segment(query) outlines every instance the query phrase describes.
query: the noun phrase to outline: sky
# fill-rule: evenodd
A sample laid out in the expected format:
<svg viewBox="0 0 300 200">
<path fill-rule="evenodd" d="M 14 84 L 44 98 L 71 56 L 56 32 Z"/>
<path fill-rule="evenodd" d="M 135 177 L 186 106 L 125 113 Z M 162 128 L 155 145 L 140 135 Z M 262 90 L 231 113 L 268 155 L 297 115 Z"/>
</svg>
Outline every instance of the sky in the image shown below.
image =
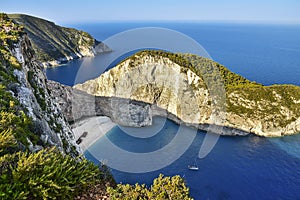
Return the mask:
<svg viewBox="0 0 300 200">
<path fill-rule="evenodd" d="M 177 21 L 225 21 L 254 22 L 263 23 L 267 22 L 274 23 L 300 23 L 300 0 L 80 0 L 13 0 L 0 0 L 0 12 L 13 13 L 23 13 L 40 17 L 59 23 L 95 22 L 100 21 L 164 21 L 168 20 Z"/>
</svg>

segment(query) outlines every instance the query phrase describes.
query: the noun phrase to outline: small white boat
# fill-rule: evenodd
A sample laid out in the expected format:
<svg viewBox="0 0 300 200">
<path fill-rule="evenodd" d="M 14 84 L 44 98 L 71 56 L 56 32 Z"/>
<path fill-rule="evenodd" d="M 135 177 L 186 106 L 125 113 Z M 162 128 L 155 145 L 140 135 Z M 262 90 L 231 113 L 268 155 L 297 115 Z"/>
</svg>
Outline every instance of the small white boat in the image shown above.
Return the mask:
<svg viewBox="0 0 300 200">
<path fill-rule="evenodd" d="M 197 165 L 188 165 L 188 168 L 189 170 L 198 171 L 199 169 Z"/>
<path fill-rule="evenodd" d="M 193 165 L 188 165 L 188 169 L 190 170 L 197 171 L 199 170 L 199 167 L 198 167 L 196 159 L 195 160 Z"/>
</svg>

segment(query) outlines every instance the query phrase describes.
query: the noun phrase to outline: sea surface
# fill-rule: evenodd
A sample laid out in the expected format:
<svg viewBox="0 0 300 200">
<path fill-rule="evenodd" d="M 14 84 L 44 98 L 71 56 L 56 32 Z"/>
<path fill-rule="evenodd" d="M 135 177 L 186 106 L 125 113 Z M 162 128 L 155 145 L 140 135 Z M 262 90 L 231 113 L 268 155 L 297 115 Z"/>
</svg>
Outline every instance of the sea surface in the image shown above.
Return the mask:
<svg viewBox="0 0 300 200">
<path fill-rule="evenodd" d="M 109 165 L 114 162 L 111 157 L 124 164 L 124 170 L 111 169 L 116 181 L 124 183 L 145 183 L 150 186 L 152 180 L 160 174 L 171 175 L 179 174 L 185 178 L 189 187 L 192 195 L 196 200 L 205 199 L 285 199 L 289 200 L 300 199 L 300 135 L 288 136 L 280 138 L 263 138 L 251 135 L 246 137 L 220 137 L 213 149 L 205 158 L 199 159 L 198 154 L 205 136 L 205 132 L 192 130 L 186 127 L 176 125 L 172 121 L 157 117 L 152 127 L 133 129 L 116 126 L 108 134 L 97 141 L 85 154 L 87 158 L 97 163 L 101 159 Z M 152 27 L 162 27 L 178 31 L 192 38 L 202 45 L 213 59 L 235 72 L 249 79 L 266 85 L 277 84 L 293 84 L 300 85 L 300 26 L 294 25 L 273 25 L 198 23 L 152 22 L 109 22 L 111 23 L 87 24 L 73 24 L 72 27 L 81 29 L 90 33 L 99 40 L 104 40 L 120 32 L 135 28 Z M 93 58 L 85 58 L 68 63 L 60 67 L 46 70 L 48 78 L 69 85 L 75 85 L 78 70 L 83 68 L 80 73 L 86 73 L 91 77 L 96 77 L 112 66 L 99 66 L 100 60 L 107 59 L 110 54 L 104 54 Z M 179 158 L 161 169 L 143 173 L 135 173 L 123 172 L 137 166 L 152 169 L 157 158 L 162 164 L 176 153 L 178 149 L 164 148 L 173 144 L 181 131 L 186 132 L 186 137 L 175 144 L 179 147 L 186 145 L 186 150 L 180 153 Z M 106 152 L 108 144 L 117 147 L 130 155 L 143 155 L 147 156 L 151 153 L 167 149 L 154 158 L 149 157 L 150 162 L 140 163 L 130 157 L 106 154 L 104 155 L 100 152 Z M 187 165 L 198 164 L 199 171 L 188 170 Z M 119 62 L 122 58 L 118 58 L 113 64 Z M 188 137 L 192 138 L 188 144 Z"/>
</svg>

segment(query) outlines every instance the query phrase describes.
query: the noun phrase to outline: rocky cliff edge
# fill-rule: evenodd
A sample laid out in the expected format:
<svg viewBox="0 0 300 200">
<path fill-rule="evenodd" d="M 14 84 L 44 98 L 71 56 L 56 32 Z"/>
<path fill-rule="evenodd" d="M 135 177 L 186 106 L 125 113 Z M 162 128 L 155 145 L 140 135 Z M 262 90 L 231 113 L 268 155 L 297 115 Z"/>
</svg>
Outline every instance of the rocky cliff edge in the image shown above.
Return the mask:
<svg viewBox="0 0 300 200">
<path fill-rule="evenodd" d="M 75 86 L 74 88 L 85 92 L 98 98 L 104 97 L 128 99 L 144 103 L 150 106 L 148 113 L 150 117 L 157 115 L 166 116 L 178 123 L 182 123 L 205 130 L 209 127 L 214 127 L 214 132 L 223 135 L 246 135 L 250 133 L 268 137 L 290 135 L 300 132 L 300 87 L 292 85 L 280 85 L 264 86 L 248 80 L 238 75 L 231 72 L 224 67 L 213 61 L 193 55 L 174 54 L 158 51 L 143 51 L 132 56 L 97 78 Z M 122 124 L 126 124 L 128 120 L 120 115 L 115 120 Z M 135 124 L 136 126 L 143 125 L 150 125 L 152 121 L 147 118 L 147 122 Z M 130 104 L 127 104 L 127 113 L 131 111 Z M 134 113 L 144 116 L 146 115 L 135 111 Z"/>
</svg>

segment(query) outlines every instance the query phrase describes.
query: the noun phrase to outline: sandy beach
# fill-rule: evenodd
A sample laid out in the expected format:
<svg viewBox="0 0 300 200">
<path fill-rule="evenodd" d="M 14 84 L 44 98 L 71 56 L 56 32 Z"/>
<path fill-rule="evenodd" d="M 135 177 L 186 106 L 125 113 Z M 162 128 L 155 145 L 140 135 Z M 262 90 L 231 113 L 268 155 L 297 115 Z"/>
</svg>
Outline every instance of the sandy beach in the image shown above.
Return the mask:
<svg viewBox="0 0 300 200">
<path fill-rule="evenodd" d="M 80 137 L 81 141 L 79 145 L 82 149 L 84 151 L 87 149 L 95 142 L 103 136 L 116 125 L 116 124 L 112 122 L 110 118 L 103 116 L 96 116 L 98 117 L 93 117 L 82 120 L 75 123 L 72 127 L 73 133 L 74 131 L 76 142 Z"/>
</svg>

